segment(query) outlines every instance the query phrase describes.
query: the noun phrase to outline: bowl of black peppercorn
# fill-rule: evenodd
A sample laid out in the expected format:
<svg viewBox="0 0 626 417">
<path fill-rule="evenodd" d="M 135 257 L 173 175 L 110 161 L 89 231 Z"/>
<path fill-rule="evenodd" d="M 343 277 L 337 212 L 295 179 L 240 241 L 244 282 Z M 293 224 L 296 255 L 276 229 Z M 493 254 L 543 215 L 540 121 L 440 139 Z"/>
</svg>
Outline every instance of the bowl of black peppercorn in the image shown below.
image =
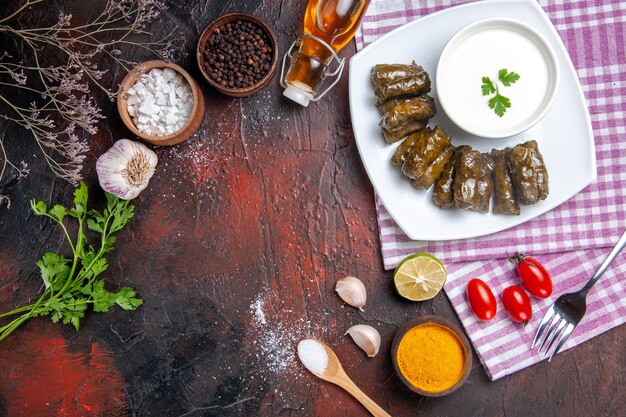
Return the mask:
<svg viewBox="0 0 626 417">
<path fill-rule="evenodd" d="M 230 13 L 220 17 L 207 26 L 203 32 L 198 43 L 197 52 L 198 64 L 202 74 L 208 83 L 223 94 L 236 97 L 245 97 L 256 93 L 265 87 L 272 79 L 276 71 L 278 55 L 276 38 L 271 29 L 265 22 L 255 16 L 243 13 Z"/>
</svg>

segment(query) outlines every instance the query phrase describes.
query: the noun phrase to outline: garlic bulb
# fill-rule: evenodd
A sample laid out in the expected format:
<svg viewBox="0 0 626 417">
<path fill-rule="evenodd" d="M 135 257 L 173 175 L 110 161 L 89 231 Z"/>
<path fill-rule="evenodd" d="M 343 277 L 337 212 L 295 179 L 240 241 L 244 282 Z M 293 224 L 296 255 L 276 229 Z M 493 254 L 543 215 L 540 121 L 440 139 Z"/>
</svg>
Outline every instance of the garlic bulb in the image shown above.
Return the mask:
<svg viewBox="0 0 626 417">
<path fill-rule="evenodd" d="M 366 303 L 367 296 L 365 286 L 357 277 L 348 276 L 337 281 L 335 289 L 341 299 L 348 304 L 354 307 L 356 307 L 363 311 L 363 307 Z"/>
<path fill-rule="evenodd" d="M 106 191 L 115 195 L 124 200 L 129 200 L 138 196 L 140 192 L 146 188 L 150 179 L 153 175 L 158 161 L 157 155 L 141 143 L 125 139 L 120 139 L 106 152 L 99 157 L 96 163 L 96 169 L 101 187 Z"/>
<path fill-rule="evenodd" d="M 374 328 L 368 325 L 359 324 L 350 327 L 346 333 L 350 335 L 356 344 L 366 353 L 368 357 L 374 357 L 378 353 L 381 342 L 381 338 L 379 332 Z"/>
</svg>

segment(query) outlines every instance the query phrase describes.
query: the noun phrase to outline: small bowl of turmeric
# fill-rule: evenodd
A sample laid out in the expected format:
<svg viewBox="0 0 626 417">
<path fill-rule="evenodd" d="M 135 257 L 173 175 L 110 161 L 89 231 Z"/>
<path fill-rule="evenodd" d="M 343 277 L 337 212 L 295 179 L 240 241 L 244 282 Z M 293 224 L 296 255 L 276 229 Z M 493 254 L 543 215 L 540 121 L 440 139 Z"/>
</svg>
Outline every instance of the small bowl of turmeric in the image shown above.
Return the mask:
<svg viewBox="0 0 626 417">
<path fill-rule="evenodd" d="M 435 397 L 443 396 L 454 392 L 464 383 L 468 376 L 472 365 L 472 360 L 470 344 L 462 331 L 446 319 L 434 316 L 423 316 L 409 321 L 398 330 L 394 338 L 392 346 L 392 360 L 395 371 L 404 384 L 413 391 L 424 396 Z"/>
</svg>

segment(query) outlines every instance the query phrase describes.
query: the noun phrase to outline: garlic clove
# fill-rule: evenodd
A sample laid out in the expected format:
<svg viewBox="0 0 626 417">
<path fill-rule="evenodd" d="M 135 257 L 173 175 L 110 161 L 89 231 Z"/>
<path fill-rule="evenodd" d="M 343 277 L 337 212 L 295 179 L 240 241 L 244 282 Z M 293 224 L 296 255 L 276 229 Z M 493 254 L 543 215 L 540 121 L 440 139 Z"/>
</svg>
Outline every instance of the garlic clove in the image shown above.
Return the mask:
<svg viewBox="0 0 626 417">
<path fill-rule="evenodd" d="M 349 334 L 356 344 L 366 353 L 368 357 L 374 357 L 378 353 L 381 342 L 381 338 L 379 332 L 374 328 L 368 325 L 358 324 L 360 325 L 355 325 L 349 328 L 346 334 Z"/>
<path fill-rule="evenodd" d="M 140 192 L 146 188 L 150 179 L 153 175 L 158 161 L 157 155 L 143 144 L 125 139 L 120 139 L 106 152 L 99 157 L 96 163 L 96 169 L 101 187 L 106 191 L 117 196 L 122 199 L 129 200 L 138 196 Z"/>
<path fill-rule="evenodd" d="M 366 290 L 364 284 L 357 277 L 348 276 L 337 281 L 335 289 L 341 299 L 348 304 L 354 307 L 356 307 L 363 311 L 362 307 L 366 304 L 367 296 Z"/>
</svg>

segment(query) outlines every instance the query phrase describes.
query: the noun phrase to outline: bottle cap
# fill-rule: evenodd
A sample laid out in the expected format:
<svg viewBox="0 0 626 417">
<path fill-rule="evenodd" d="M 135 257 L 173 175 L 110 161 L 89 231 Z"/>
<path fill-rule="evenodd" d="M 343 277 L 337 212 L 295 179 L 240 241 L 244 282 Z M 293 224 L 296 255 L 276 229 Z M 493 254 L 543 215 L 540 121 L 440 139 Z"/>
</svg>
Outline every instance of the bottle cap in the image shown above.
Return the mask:
<svg viewBox="0 0 626 417">
<path fill-rule="evenodd" d="M 307 108 L 309 103 L 313 97 L 310 93 L 304 90 L 293 85 L 288 85 L 286 89 L 284 90 L 283 95 L 288 98 L 297 103 Z"/>
</svg>

